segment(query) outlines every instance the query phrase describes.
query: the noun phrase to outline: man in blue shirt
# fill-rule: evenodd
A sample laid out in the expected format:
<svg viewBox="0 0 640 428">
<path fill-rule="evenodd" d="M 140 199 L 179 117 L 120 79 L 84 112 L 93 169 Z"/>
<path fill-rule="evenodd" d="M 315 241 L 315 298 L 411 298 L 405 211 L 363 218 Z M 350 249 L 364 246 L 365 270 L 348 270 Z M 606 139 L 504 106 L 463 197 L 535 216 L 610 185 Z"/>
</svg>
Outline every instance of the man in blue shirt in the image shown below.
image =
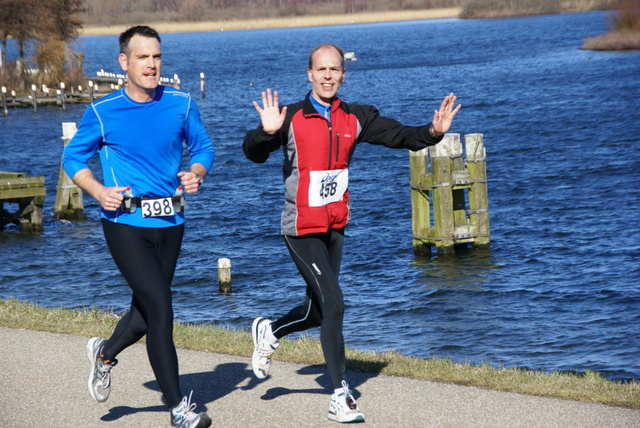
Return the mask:
<svg viewBox="0 0 640 428">
<path fill-rule="evenodd" d="M 88 384 L 90 395 L 99 402 L 107 401 L 111 387 L 111 369 L 117 364 L 116 355 L 146 335 L 149 360 L 171 415 L 172 427 L 205 428 L 212 423 L 207 413 L 195 413 L 191 398 L 180 394 L 178 360 L 173 338 L 173 311 L 170 285 L 173 277 L 184 233 L 184 193 L 195 194 L 213 162 L 213 146 L 201 122 L 198 109 L 188 93 L 160 85 L 161 59 L 160 37 L 156 31 L 146 26 L 135 26 L 122 33 L 119 38 L 120 48 L 119 63 L 127 75 L 127 86 L 92 103 L 85 113 L 76 134 L 65 148 L 63 156 L 63 167 L 76 184 L 96 199 L 101 205 L 101 219 L 106 242 L 116 264 L 132 290 L 131 309 L 118 323 L 109 339 L 94 337 L 87 343 L 87 356 L 92 364 Z M 104 183 L 100 183 L 87 166 L 88 161 L 99 151 Z M 184 142 L 187 146 L 191 160 L 188 172 L 180 170 Z"/>
</svg>

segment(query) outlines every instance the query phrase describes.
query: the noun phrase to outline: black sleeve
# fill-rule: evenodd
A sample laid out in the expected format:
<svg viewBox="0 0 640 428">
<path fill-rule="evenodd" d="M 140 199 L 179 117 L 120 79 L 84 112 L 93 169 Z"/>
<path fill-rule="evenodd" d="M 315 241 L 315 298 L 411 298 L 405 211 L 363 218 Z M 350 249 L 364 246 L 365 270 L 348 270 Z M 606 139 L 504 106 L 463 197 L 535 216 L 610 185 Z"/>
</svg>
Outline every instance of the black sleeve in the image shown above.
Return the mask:
<svg viewBox="0 0 640 428">
<path fill-rule="evenodd" d="M 264 163 L 268 158 L 271 152 L 275 151 L 282 146 L 282 140 L 281 133 L 269 134 L 263 131 L 261 124 L 257 129 L 249 131 L 246 135 L 243 142 L 243 150 L 247 158 L 252 161 L 258 163 Z"/>
<path fill-rule="evenodd" d="M 437 144 L 443 139 L 443 136 L 437 137 L 432 136 L 429 131 L 431 123 L 421 126 L 406 126 L 394 119 L 382 116 L 376 108 L 372 106 L 360 105 L 351 105 L 350 107 L 359 119 L 363 128 L 360 140 L 368 143 L 382 145 L 392 148 L 404 148 L 415 151 Z"/>
</svg>

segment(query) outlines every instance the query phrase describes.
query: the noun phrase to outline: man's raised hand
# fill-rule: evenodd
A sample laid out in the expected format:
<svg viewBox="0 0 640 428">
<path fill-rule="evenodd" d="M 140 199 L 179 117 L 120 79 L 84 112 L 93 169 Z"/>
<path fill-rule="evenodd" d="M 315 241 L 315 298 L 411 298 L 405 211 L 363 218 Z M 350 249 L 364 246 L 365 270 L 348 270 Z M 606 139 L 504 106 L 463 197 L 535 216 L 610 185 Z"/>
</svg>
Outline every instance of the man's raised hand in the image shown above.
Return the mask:
<svg viewBox="0 0 640 428">
<path fill-rule="evenodd" d="M 262 103 L 263 107 L 261 108 L 258 102 L 254 101 L 253 104 L 260 116 L 263 129 L 266 133 L 273 134 L 277 132 L 282 126 L 284 122 L 287 108 L 285 107 L 280 110 L 278 104 L 278 94 L 277 90 L 272 93 L 271 89 L 262 92 Z"/>
<path fill-rule="evenodd" d="M 454 108 L 457 97 L 452 93 L 451 93 L 444 98 L 439 110 L 435 110 L 432 122 L 433 131 L 435 135 L 440 135 L 444 134 L 448 131 L 455 116 L 462 106 L 460 105 Z"/>
</svg>

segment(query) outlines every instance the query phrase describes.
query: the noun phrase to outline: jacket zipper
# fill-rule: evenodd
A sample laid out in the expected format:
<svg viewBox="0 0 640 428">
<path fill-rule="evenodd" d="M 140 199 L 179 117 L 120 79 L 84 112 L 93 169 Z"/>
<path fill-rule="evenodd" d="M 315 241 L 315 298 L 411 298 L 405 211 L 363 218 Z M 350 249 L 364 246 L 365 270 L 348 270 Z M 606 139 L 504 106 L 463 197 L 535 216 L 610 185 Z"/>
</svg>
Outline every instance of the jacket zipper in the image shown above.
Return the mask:
<svg viewBox="0 0 640 428">
<path fill-rule="evenodd" d="M 329 140 L 329 148 L 328 165 L 327 170 L 331 170 L 331 165 L 333 149 L 333 138 L 331 122 L 328 122 Z"/>
</svg>

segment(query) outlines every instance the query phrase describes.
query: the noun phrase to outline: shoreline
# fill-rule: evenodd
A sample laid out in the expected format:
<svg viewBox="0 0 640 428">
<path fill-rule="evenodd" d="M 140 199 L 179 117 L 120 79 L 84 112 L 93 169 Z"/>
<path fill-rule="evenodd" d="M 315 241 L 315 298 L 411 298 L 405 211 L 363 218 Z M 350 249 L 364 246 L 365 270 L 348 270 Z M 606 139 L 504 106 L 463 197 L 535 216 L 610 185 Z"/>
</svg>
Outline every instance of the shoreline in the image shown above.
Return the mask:
<svg viewBox="0 0 640 428">
<path fill-rule="evenodd" d="M 423 380 L 467 386 L 496 391 L 507 392 L 612 406 L 636 410 L 640 409 L 640 384 L 637 380 L 621 381 L 610 380 L 597 373 L 588 370 L 582 373 L 572 372 L 547 372 L 522 368 L 509 368 L 487 364 L 457 363 L 445 358 L 430 357 L 426 359 L 417 357 L 406 356 L 396 351 L 361 351 L 347 346 L 345 350 L 350 371 L 369 372 L 416 380 Z M 100 336 L 109 337 L 121 315 L 91 307 L 91 309 L 47 308 L 37 304 L 0 296 L 0 333 L 5 328 L 87 337 Z M 174 340 L 178 348 L 251 358 L 253 349 L 249 330 L 232 330 L 211 324 L 189 324 L 174 320 Z M 278 361 L 282 362 L 307 365 L 323 364 L 324 360 L 318 339 L 303 336 L 297 339 L 283 339 L 278 352 Z"/>
<path fill-rule="evenodd" d="M 171 33 L 221 31 L 280 28 L 304 27 L 355 24 L 432 19 L 457 18 L 462 9 L 458 7 L 447 8 L 394 11 L 372 12 L 349 14 L 298 16 L 294 17 L 239 20 L 206 21 L 200 22 L 154 22 L 144 23 L 153 27 L 160 33 Z M 120 24 L 108 26 L 86 26 L 79 31 L 79 36 L 110 35 L 117 35 L 129 28 L 132 24 Z"/>
</svg>

